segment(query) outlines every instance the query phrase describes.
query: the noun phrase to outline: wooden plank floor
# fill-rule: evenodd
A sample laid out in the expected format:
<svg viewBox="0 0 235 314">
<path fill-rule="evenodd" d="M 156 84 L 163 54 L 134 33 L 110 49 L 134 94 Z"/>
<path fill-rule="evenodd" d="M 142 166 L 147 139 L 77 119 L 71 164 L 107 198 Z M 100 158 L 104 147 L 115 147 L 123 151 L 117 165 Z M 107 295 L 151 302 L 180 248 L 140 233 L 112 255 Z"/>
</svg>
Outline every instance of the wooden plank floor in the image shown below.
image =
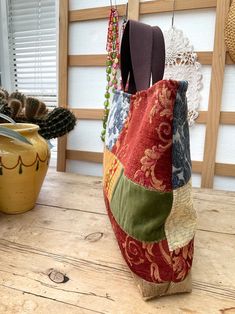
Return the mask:
<svg viewBox="0 0 235 314">
<path fill-rule="evenodd" d="M 168 314 L 188 313 L 193 314 L 231 314 L 235 312 L 235 193 L 196 189 L 194 191 L 194 201 L 199 217 L 193 272 L 193 292 L 189 294 L 166 297 L 147 302 L 143 301 L 121 256 L 105 211 L 102 195 L 102 187 L 100 178 L 79 176 L 74 174 L 57 173 L 50 171 L 45 181 L 35 209 L 25 214 L 13 216 L 0 215 L 0 314 L 36 313 L 41 314 L 74 314 L 90 314 L 94 313 L 103 314 L 153 314 L 157 313 Z"/>
</svg>

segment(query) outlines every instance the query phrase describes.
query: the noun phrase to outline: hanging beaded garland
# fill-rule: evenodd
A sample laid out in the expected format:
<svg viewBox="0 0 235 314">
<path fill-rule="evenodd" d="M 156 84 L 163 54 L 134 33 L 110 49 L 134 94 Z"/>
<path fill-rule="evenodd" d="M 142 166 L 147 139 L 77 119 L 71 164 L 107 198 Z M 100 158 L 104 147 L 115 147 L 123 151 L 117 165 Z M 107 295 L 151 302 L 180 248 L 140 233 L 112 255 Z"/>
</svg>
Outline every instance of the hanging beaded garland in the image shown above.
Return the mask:
<svg viewBox="0 0 235 314">
<path fill-rule="evenodd" d="M 105 141 L 106 125 L 109 113 L 110 103 L 110 89 L 114 90 L 118 88 L 118 81 L 117 74 L 119 67 L 119 57 L 120 59 L 119 52 L 119 19 L 118 12 L 116 8 L 111 8 L 109 20 L 106 49 L 107 53 L 106 68 L 106 78 L 107 82 L 105 95 L 104 110 L 103 125 L 103 129 L 101 134 L 101 138 L 103 142 Z"/>
</svg>

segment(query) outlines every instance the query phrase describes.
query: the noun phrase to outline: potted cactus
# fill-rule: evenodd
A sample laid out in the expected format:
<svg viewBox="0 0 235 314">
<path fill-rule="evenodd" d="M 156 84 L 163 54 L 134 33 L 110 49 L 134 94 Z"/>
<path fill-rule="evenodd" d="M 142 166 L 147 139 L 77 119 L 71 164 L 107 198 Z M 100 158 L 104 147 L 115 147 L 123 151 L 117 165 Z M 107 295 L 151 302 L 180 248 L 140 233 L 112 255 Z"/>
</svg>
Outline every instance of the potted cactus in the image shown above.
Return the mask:
<svg viewBox="0 0 235 314">
<path fill-rule="evenodd" d="M 50 151 L 46 140 L 64 135 L 73 129 L 76 122 L 76 118 L 69 110 L 62 108 L 56 108 L 49 113 L 44 103 L 35 98 L 27 97 L 18 91 L 10 94 L 4 89 L 0 87 L 0 119 L 7 116 L 11 123 L 5 123 L 0 126 L 0 211 L 10 214 L 22 213 L 31 209 L 35 206 L 35 203 L 48 168 L 50 156 Z M 16 123 L 11 119 L 13 118 Z"/>
<path fill-rule="evenodd" d="M 32 97 L 26 97 L 23 93 L 19 92 L 14 92 L 10 94 L 4 89 L 0 87 L 0 106 L 2 106 L 2 112 L 7 115 L 14 119 L 18 123 L 31 123 L 39 125 L 39 134 L 47 140 L 60 137 L 71 131 L 74 127 L 76 123 L 76 118 L 72 112 L 65 108 L 59 107 L 54 108 L 52 111 L 48 111 L 45 104 L 41 101 L 36 98 Z"/>
</svg>

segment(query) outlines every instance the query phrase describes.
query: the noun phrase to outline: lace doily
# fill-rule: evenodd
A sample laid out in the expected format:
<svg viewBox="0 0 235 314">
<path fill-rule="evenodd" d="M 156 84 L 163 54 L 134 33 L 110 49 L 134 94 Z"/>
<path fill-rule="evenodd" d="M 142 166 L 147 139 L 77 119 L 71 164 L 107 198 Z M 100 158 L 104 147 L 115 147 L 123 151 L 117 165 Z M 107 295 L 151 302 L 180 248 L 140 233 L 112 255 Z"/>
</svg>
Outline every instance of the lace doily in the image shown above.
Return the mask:
<svg viewBox="0 0 235 314">
<path fill-rule="evenodd" d="M 200 94 L 200 90 L 202 87 L 202 81 L 201 64 L 197 60 L 197 56 L 189 42 L 188 38 L 184 37 L 182 31 L 173 27 L 164 32 L 165 45 L 166 51 L 166 64 L 164 77 L 165 79 L 184 80 L 188 81 L 188 89 L 187 93 L 188 107 L 188 117 L 189 125 L 192 126 L 198 116 L 198 110 L 201 98 Z"/>
</svg>

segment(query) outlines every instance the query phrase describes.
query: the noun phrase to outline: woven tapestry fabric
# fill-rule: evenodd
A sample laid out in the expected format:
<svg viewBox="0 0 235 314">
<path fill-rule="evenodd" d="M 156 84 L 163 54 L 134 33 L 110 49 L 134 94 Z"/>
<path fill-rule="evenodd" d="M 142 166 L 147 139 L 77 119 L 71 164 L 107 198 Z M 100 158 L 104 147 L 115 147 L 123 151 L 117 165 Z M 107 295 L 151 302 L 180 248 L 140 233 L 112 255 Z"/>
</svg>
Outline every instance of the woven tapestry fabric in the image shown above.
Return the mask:
<svg viewBox="0 0 235 314">
<path fill-rule="evenodd" d="M 181 82 L 170 80 L 161 80 L 149 88 L 131 95 L 123 92 L 116 92 L 114 98 L 108 121 L 104 157 L 104 170 L 103 183 L 104 197 L 108 213 L 121 253 L 134 276 L 145 300 L 160 295 L 191 291 L 191 269 L 193 260 L 194 240 L 196 225 L 196 213 L 192 204 L 191 167 L 189 132 L 187 117 L 187 100 L 185 95 L 187 90 L 187 82 Z"/>
</svg>

